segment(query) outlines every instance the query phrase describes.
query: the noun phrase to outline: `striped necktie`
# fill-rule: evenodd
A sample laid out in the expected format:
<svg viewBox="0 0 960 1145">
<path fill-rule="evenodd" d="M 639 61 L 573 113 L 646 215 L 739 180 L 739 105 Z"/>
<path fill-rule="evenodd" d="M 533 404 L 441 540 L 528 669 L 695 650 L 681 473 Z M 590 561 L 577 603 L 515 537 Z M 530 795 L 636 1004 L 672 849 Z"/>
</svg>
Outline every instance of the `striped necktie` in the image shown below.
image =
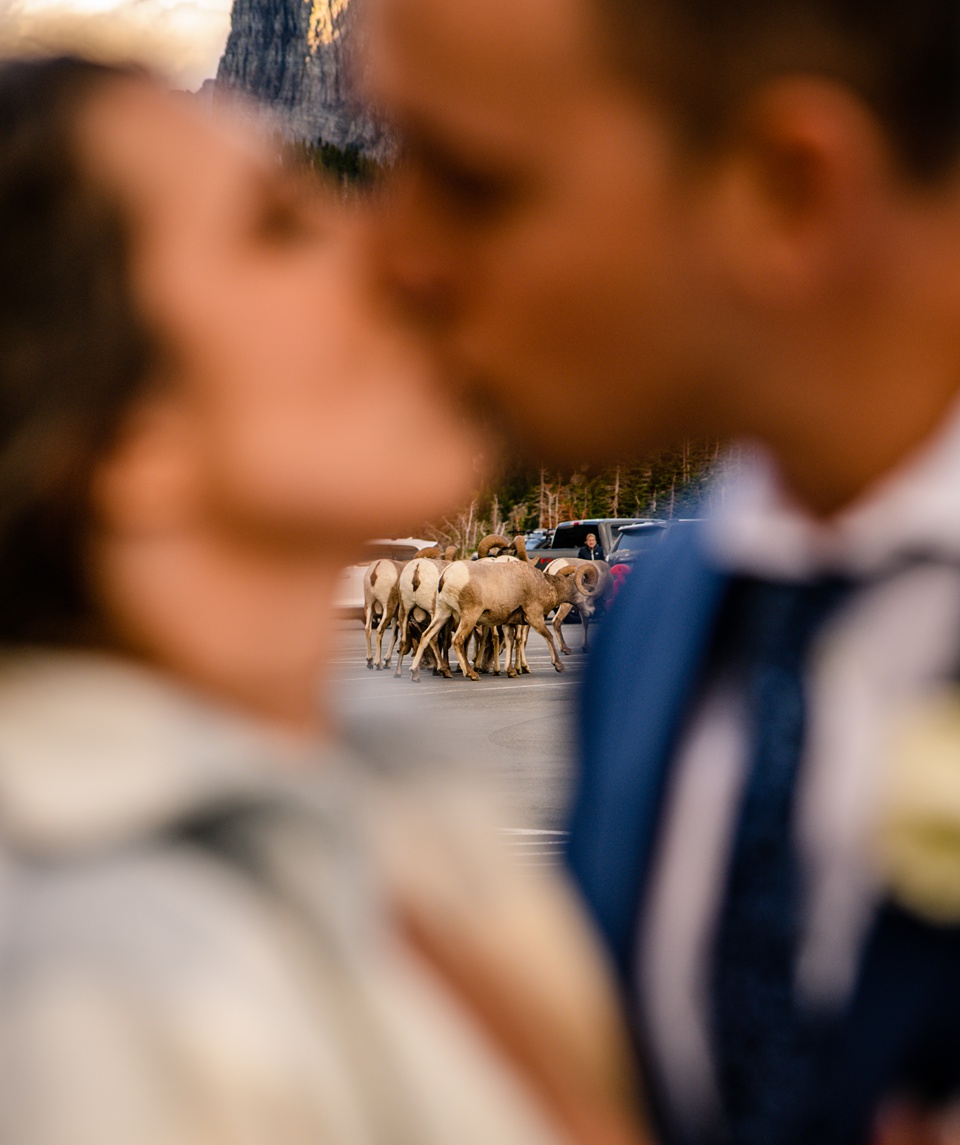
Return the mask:
<svg viewBox="0 0 960 1145">
<path fill-rule="evenodd" d="M 816 1109 L 827 1047 L 825 1028 L 795 1005 L 795 973 L 802 908 L 802 888 L 794 838 L 794 807 L 806 722 L 805 670 L 814 637 L 851 588 L 849 582 L 831 578 L 803 584 L 775 583 L 743 578 L 732 585 L 718 642 L 718 653 L 738 674 L 747 704 L 751 739 L 746 782 L 714 950 L 712 987 L 714 1047 L 730 1145 L 812 1145 L 818 1138 Z"/>
</svg>

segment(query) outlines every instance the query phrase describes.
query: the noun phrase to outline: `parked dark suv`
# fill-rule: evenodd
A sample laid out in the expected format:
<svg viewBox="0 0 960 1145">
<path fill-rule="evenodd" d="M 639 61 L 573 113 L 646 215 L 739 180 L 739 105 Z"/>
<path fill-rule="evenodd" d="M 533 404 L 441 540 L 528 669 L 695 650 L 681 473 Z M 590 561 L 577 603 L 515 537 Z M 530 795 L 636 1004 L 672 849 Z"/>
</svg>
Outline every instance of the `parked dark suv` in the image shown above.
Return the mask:
<svg viewBox="0 0 960 1145">
<path fill-rule="evenodd" d="M 622 564 L 630 565 L 660 544 L 672 529 L 696 523 L 692 518 L 663 521 L 646 521 L 621 527 L 613 549 L 606 554 L 609 565 Z"/>
</svg>

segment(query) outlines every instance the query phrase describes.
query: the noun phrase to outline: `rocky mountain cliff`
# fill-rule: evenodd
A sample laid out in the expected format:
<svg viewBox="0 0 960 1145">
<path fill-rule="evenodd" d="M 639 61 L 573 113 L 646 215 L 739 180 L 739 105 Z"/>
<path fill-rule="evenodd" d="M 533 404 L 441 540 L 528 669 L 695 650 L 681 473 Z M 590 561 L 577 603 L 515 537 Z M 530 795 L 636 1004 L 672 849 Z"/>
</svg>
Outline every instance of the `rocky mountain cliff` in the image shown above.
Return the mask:
<svg viewBox="0 0 960 1145">
<path fill-rule="evenodd" d="M 383 159 L 390 153 L 390 142 L 382 126 L 359 106 L 350 89 L 351 60 L 357 48 L 356 5 L 350 0 L 232 0 L 231 29 L 217 75 L 217 90 L 239 92 L 252 98 L 272 114 L 286 135 L 313 143 L 326 142 L 342 149 L 355 147 L 372 158 Z"/>
</svg>

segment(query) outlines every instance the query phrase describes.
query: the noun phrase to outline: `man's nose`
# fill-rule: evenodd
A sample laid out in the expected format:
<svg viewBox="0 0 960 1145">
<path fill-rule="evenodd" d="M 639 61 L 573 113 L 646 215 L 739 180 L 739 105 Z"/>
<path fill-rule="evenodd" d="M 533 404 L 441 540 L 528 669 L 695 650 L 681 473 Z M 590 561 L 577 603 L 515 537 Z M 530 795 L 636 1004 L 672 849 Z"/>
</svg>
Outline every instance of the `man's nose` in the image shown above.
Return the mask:
<svg viewBox="0 0 960 1145">
<path fill-rule="evenodd" d="M 436 332 L 443 330 L 454 320 L 458 308 L 454 277 L 451 273 L 448 258 L 431 227 L 423 224 L 412 211 L 386 190 L 380 202 L 371 210 L 369 220 L 369 244 L 371 263 L 384 290 L 407 318 Z"/>
<path fill-rule="evenodd" d="M 401 310 L 411 319 L 435 332 L 440 332 L 450 326 L 455 316 L 456 308 L 453 290 L 449 280 L 434 267 L 415 258 L 392 259 L 386 266 L 385 286 L 395 298 Z"/>
</svg>

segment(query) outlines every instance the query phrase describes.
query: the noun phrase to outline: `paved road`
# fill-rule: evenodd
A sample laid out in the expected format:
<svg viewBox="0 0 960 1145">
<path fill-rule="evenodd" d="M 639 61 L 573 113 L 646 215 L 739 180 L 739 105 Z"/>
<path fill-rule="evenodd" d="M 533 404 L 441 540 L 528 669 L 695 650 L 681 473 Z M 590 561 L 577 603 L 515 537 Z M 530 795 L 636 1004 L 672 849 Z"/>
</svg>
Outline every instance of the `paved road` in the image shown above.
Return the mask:
<svg viewBox="0 0 960 1145">
<path fill-rule="evenodd" d="M 339 704 L 350 719 L 363 719 L 368 713 L 390 718 L 402 726 L 404 742 L 410 738 L 431 747 L 448 744 L 457 757 L 487 774 L 514 810 L 515 822 L 503 824 L 512 845 L 532 857 L 555 852 L 559 841 L 556 831 L 562 825 L 571 774 L 571 729 L 574 689 L 581 672 L 582 656 L 577 650 L 563 660 L 568 668 L 560 675 L 553 670 L 545 642 L 532 632 L 527 650 L 532 674 L 515 679 L 483 675 L 478 682 L 465 681 L 458 672 L 451 681 L 423 672 L 419 685 L 409 680 L 408 659 L 403 678 L 394 678 L 393 665 L 389 671 L 369 671 L 366 666 L 362 625 L 355 622 L 343 627 L 343 649 L 339 659 Z M 580 629 L 576 626 L 564 628 L 569 645 L 579 649 Z"/>
</svg>

